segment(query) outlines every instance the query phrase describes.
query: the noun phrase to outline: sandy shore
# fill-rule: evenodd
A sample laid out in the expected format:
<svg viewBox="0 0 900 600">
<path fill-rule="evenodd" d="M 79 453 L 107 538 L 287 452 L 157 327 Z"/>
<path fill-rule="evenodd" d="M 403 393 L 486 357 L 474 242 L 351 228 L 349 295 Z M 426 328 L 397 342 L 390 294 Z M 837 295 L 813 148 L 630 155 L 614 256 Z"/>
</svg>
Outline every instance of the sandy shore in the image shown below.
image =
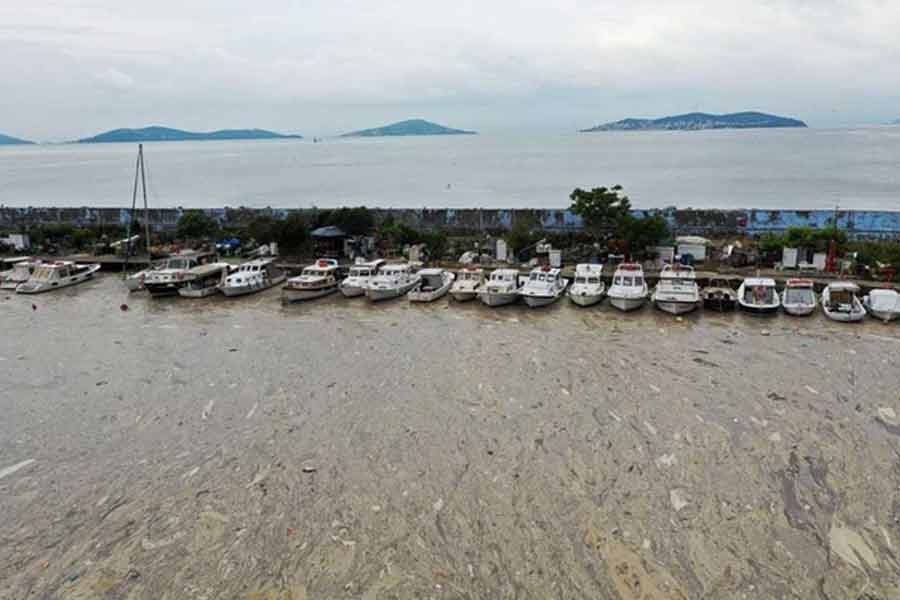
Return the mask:
<svg viewBox="0 0 900 600">
<path fill-rule="evenodd" d="M 377 305 L 334 297 L 302 305 L 280 306 L 278 289 L 246 298 L 195 301 L 126 296 L 115 277 L 105 276 L 89 284 L 36 298 L 0 294 L 0 598 L 223 598 L 272 599 L 382 598 L 885 599 L 900 597 L 900 327 L 872 321 L 853 326 L 812 319 L 698 313 L 679 321 L 649 308 L 626 316 L 607 305 L 580 310 L 564 301 L 546 309 L 460 305 L 445 299 L 430 305 L 410 305 L 404 299 Z"/>
</svg>

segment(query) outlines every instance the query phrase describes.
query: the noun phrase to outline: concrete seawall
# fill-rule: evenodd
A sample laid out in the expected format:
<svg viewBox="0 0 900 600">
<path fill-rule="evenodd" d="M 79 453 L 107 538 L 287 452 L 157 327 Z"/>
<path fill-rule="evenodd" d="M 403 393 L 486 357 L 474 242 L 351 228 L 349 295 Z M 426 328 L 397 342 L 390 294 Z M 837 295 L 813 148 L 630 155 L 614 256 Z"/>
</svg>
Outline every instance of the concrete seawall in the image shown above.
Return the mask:
<svg viewBox="0 0 900 600">
<path fill-rule="evenodd" d="M 658 210 L 634 210 L 636 216 L 661 214 L 676 234 L 717 235 L 758 235 L 768 232 L 781 233 L 791 227 L 825 228 L 835 223 L 855 239 L 900 239 L 900 211 L 812 210 L 706 209 L 682 209 L 669 208 Z M 565 209 L 372 209 L 377 220 L 381 221 L 389 217 L 420 229 L 444 229 L 448 231 L 506 231 L 519 219 L 528 218 L 539 222 L 546 230 L 555 232 L 580 231 L 583 226 L 581 218 Z M 0 229 L 14 230 L 36 225 L 65 224 L 88 226 L 128 224 L 131 210 L 124 208 L 108 208 L 0 207 Z M 280 209 L 221 208 L 202 210 L 224 226 L 245 224 L 257 216 L 264 215 L 282 218 L 295 211 L 310 217 L 316 209 Z M 151 227 L 157 231 L 174 229 L 181 216 L 188 208 L 167 208 L 150 210 Z M 138 219 L 143 219 L 143 212 L 138 212 Z"/>
</svg>

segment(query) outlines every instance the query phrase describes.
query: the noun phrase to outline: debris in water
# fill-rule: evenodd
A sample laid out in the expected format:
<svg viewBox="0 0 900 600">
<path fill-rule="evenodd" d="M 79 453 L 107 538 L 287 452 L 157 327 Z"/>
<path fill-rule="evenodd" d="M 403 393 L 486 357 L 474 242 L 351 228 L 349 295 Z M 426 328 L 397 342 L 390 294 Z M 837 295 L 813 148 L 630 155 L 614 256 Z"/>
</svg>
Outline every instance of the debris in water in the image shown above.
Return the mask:
<svg viewBox="0 0 900 600">
<path fill-rule="evenodd" d="M 236 352 L 239 350 L 236 348 L 229 348 L 228 352 Z"/>
<path fill-rule="evenodd" d="M 37 310 L 37 306 L 36 305 L 32 303 L 32 305 L 31 306 L 33 311 L 36 311 Z"/>
<path fill-rule="evenodd" d="M 119 307 L 122 312 L 125 312 L 129 310 L 129 306 L 127 304 L 123 303 Z"/>
<path fill-rule="evenodd" d="M 304 465 L 302 468 L 302 472 L 307 473 L 313 473 L 317 471 L 317 467 L 316 467 L 312 465 Z"/>
<path fill-rule="evenodd" d="M 433 508 L 435 512 L 440 512 L 444 505 L 443 499 L 439 498 L 433 505 Z"/>
<path fill-rule="evenodd" d="M 659 393 L 661 392 L 661 390 L 658 386 L 651 384 L 649 384 L 649 386 L 654 392 Z"/>
<path fill-rule="evenodd" d="M 247 414 L 245 418 L 246 419 L 248 419 L 252 418 L 256 411 L 258 406 L 258 402 L 256 402 Z"/>
<path fill-rule="evenodd" d="M 108 384 L 108 381 L 106 380 L 102 380 L 97 382 L 96 382 L 95 386 L 100 387 Z"/>
<path fill-rule="evenodd" d="M 815 389 L 808 385 L 806 385 L 805 388 L 808 392 L 814 395 L 819 395 L 819 392 Z"/>
<path fill-rule="evenodd" d="M 671 489 L 670 492 L 670 501 L 675 511 L 677 512 L 688 505 L 688 501 L 684 496 L 682 491 L 678 489 Z"/>
<path fill-rule="evenodd" d="M 675 464 L 676 458 L 674 454 L 664 454 L 656 459 L 657 466 L 662 467 L 669 467 Z"/>
<path fill-rule="evenodd" d="M 26 467 L 35 462 L 35 459 L 29 459 L 3 469 L 0 469 L 0 480 Z"/>
<path fill-rule="evenodd" d="M 207 420 L 211 414 L 212 409 L 214 405 L 214 400 L 210 400 L 202 412 L 200 417 L 204 420 Z"/>
<path fill-rule="evenodd" d="M 657 430 L 652 424 L 645 420 L 644 424 L 648 431 L 653 435 L 657 435 Z"/>
</svg>

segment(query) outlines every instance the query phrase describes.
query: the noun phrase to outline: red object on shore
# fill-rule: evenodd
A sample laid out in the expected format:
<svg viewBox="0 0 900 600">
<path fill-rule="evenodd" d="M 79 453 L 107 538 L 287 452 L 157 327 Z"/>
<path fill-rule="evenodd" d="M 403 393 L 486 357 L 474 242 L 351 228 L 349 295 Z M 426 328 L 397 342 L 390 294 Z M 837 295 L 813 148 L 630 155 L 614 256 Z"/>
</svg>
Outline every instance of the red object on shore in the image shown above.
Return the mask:
<svg viewBox="0 0 900 600">
<path fill-rule="evenodd" d="M 829 245 L 826 263 L 826 271 L 832 273 L 837 271 L 837 244 L 835 240 L 832 240 Z"/>
</svg>

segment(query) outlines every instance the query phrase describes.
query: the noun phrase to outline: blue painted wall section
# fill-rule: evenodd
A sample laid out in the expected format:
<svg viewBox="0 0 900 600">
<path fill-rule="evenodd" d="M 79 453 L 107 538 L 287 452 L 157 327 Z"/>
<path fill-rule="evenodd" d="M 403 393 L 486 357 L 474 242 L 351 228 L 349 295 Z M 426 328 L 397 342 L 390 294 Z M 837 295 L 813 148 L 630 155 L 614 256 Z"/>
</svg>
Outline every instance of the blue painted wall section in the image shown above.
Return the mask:
<svg viewBox="0 0 900 600">
<path fill-rule="evenodd" d="M 781 233 L 792 227 L 826 228 L 836 223 L 853 238 L 900 239 L 900 211 L 766 210 L 708 210 L 667 208 L 659 210 L 634 210 L 633 214 L 640 218 L 655 214 L 663 216 L 674 233 L 704 235 L 712 237 L 749 235 L 756 236 L 769 232 Z M 422 229 L 444 229 L 448 231 L 501 231 L 510 229 L 517 221 L 524 219 L 539 223 L 547 230 L 557 232 L 577 232 L 583 229 L 582 218 L 565 209 L 372 209 L 378 222 L 388 218 Z M 132 216 L 128 208 L 66 208 L 0 207 L 0 229 L 9 231 L 40 224 L 70 224 L 78 226 L 126 225 Z M 224 226 L 244 224 L 262 214 L 281 220 L 296 211 L 310 218 L 316 209 L 286 209 L 216 208 L 203 211 Z M 155 231 L 173 230 L 187 208 L 151 209 L 149 221 Z M 143 210 L 136 213 L 138 221 L 144 222 Z"/>
</svg>

